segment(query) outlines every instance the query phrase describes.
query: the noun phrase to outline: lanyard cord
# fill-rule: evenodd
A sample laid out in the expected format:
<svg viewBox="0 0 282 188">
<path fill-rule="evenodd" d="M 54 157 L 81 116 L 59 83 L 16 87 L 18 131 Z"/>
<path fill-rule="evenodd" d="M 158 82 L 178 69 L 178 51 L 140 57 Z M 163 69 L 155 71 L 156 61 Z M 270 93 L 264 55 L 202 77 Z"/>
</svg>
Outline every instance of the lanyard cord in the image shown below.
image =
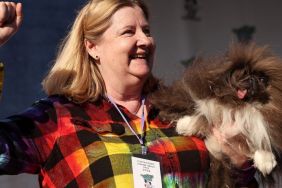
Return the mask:
<svg viewBox="0 0 282 188">
<path fill-rule="evenodd" d="M 145 148 L 143 148 L 144 145 L 145 147 L 144 139 L 144 135 L 145 119 L 144 111 L 145 107 L 145 99 L 146 98 L 142 97 L 142 102 L 141 106 L 142 110 L 141 121 L 141 127 L 142 133 L 140 137 L 137 134 L 131 126 L 127 120 L 124 115 L 119 108 L 112 98 L 108 95 L 106 95 L 109 100 L 114 106 L 117 110 L 123 119 L 125 123 L 126 123 L 128 127 L 135 136 L 136 136 L 140 143 L 142 147 L 142 152 L 142 154 L 146 153 L 146 151 L 144 151 L 143 150 L 145 150 Z"/>
</svg>

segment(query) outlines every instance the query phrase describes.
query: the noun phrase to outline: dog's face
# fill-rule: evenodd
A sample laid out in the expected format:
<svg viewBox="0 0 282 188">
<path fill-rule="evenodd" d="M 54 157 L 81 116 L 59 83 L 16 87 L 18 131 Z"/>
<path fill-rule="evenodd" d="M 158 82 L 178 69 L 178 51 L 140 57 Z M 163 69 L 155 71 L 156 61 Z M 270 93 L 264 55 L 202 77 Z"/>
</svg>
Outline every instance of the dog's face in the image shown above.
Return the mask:
<svg viewBox="0 0 282 188">
<path fill-rule="evenodd" d="M 242 60 L 240 61 L 233 61 L 226 63 L 226 71 L 223 71 L 216 79 L 211 82 L 211 89 L 217 99 L 219 103 L 234 105 L 238 106 L 239 105 L 243 105 L 247 103 L 251 103 L 256 102 L 264 104 L 268 102 L 269 98 L 269 93 L 267 92 L 267 88 L 269 84 L 269 77 L 264 71 L 260 70 L 256 70 L 254 64 L 257 62 L 247 61 Z"/>
</svg>

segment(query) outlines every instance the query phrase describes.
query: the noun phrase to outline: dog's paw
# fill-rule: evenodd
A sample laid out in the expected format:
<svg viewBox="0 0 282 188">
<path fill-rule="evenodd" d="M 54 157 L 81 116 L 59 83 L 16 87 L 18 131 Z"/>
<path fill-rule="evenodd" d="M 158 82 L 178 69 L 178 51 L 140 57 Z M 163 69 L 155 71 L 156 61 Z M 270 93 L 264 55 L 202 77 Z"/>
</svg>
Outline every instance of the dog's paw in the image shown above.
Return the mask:
<svg viewBox="0 0 282 188">
<path fill-rule="evenodd" d="M 178 133 L 182 135 L 189 136 L 195 135 L 196 132 L 194 127 L 191 124 L 192 117 L 190 116 L 185 116 L 179 119 L 178 120 L 176 125 L 176 129 L 177 133 Z"/>
<path fill-rule="evenodd" d="M 217 159 L 221 159 L 222 157 L 222 150 L 221 146 L 218 141 L 216 137 L 212 135 L 209 135 L 204 141 L 207 148 L 211 155 L 212 155 Z"/>
<path fill-rule="evenodd" d="M 265 176 L 270 173 L 277 164 L 275 157 L 272 152 L 267 151 L 263 150 L 257 150 L 254 155 L 254 163 L 255 167 L 261 171 L 264 176 Z"/>
</svg>

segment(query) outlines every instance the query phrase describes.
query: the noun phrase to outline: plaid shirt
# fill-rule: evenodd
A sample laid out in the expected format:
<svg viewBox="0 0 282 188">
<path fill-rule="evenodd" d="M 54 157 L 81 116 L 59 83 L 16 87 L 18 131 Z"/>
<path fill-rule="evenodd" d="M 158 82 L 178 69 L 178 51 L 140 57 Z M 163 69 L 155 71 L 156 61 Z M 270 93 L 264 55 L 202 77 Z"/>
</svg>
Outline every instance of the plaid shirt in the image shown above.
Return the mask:
<svg viewBox="0 0 282 188">
<path fill-rule="evenodd" d="M 74 104 L 63 97 L 53 96 L 38 102 L 22 113 L 8 118 L 0 123 L 0 174 L 39 173 L 40 187 L 133 187 L 133 180 L 131 162 L 131 155 L 140 153 L 141 149 L 139 141 L 127 126 L 117 111 L 110 102 L 104 100 L 94 103 Z M 177 135 L 174 126 L 160 122 L 157 118 L 155 110 L 151 109 L 146 122 L 145 139 L 150 153 L 154 153 L 161 160 L 163 186 L 168 188 L 181 187 L 206 187 L 208 176 L 209 161 L 207 149 L 202 141 L 194 137 L 186 137 Z M 132 127 L 140 135 L 142 131 L 140 125 L 140 119 L 123 107 L 119 106 Z"/>
</svg>

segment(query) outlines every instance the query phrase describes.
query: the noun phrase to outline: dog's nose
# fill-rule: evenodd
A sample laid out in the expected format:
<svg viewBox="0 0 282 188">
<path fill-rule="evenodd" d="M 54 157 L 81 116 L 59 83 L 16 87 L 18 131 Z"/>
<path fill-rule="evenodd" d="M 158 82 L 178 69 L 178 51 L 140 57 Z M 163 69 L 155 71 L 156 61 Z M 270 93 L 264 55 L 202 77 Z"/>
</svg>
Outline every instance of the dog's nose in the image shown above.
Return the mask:
<svg viewBox="0 0 282 188">
<path fill-rule="evenodd" d="M 249 85 L 248 94 L 251 96 L 255 95 L 255 94 L 259 87 L 258 88 L 258 83 L 257 79 L 253 76 L 251 76 L 249 80 Z"/>
</svg>

